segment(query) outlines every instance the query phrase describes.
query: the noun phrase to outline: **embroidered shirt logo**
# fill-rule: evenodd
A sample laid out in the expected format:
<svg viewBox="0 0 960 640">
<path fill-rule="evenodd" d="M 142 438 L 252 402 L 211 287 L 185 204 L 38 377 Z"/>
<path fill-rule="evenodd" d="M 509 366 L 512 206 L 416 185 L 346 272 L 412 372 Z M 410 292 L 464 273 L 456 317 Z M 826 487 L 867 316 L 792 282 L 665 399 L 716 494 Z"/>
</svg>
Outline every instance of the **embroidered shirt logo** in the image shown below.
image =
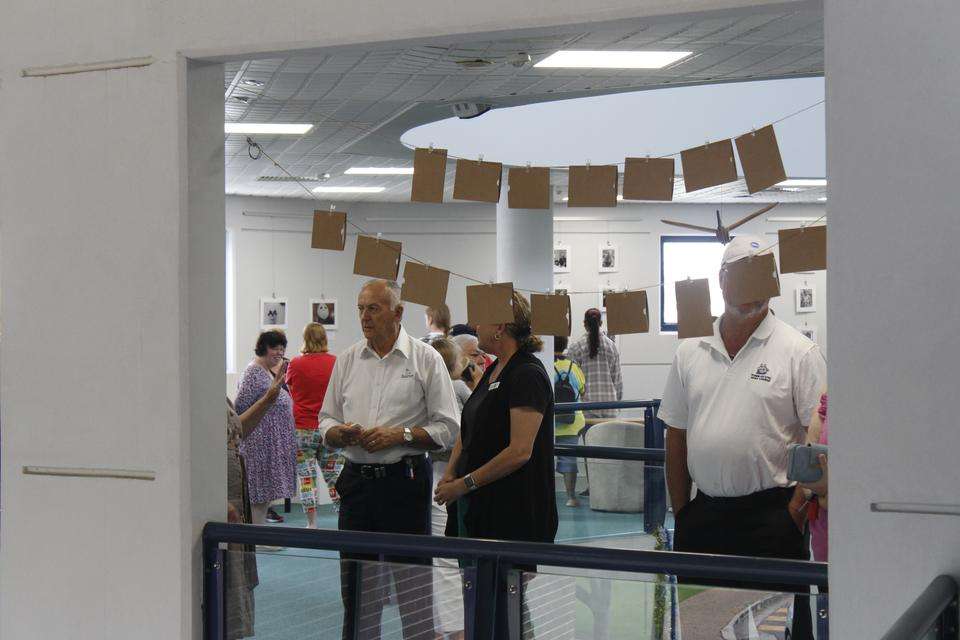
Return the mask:
<svg viewBox="0 0 960 640">
<path fill-rule="evenodd" d="M 408 369 L 405 369 L 401 375 L 401 379 L 411 378 L 414 377 L 414 372 Z"/>
<path fill-rule="evenodd" d="M 772 378 L 768 375 L 769 369 L 765 363 L 761 363 L 754 374 L 751 374 L 750 378 L 753 380 L 758 380 L 766 382 L 770 382 Z"/>
</svg>

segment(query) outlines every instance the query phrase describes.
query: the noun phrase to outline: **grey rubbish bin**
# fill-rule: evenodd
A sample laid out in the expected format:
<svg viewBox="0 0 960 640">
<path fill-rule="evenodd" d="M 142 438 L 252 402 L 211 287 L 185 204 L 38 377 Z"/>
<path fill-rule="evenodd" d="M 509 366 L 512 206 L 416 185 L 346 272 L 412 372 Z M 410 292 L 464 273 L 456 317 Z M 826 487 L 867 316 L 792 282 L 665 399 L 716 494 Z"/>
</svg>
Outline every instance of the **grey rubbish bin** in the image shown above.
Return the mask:
<svg viewBox="0 0 960 640">
<path fill-rule="evenodd" d="M 643 512 L 644 489 L 643 478 L 644 463 L 637 461 L 609 460 L 588 458 L 586 462 L 590 488 L 590 506 L 591 510 L 632 513 Z M 588 429 L 584 437 L 586 446 L 624 447 L 639 448 L 644 447 L 644 426 L 637 423 L 613 420 L 597 424 Z"/>
</svg>

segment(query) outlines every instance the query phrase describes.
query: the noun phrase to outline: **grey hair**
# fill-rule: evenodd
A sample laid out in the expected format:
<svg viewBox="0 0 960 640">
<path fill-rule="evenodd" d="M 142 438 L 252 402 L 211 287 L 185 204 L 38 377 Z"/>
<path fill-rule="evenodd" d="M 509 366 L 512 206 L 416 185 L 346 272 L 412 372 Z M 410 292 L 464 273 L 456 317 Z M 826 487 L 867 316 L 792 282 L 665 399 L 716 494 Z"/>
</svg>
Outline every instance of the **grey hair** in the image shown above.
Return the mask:
<svg viewBox="0 0 960 640">
<path fill-rule="evenodd" d="M 469 334 L 460 334 L 451 338 L 453 341 L 457 343 L 460 348 L 465 351 L 469 346 L 473 346 L 479 348 L 479 342 L 477 337 Z"/>
<path fill-rule="evenodd" d="M 396 281 L 381 279 L 370 279 L 363 284 L 361 291 L 371 286 L 382 285 L 386 288 L 390 301 L 390 309 L 393 310 L 402 305 L 401 296 L 401 287 Z"/>
</svg>

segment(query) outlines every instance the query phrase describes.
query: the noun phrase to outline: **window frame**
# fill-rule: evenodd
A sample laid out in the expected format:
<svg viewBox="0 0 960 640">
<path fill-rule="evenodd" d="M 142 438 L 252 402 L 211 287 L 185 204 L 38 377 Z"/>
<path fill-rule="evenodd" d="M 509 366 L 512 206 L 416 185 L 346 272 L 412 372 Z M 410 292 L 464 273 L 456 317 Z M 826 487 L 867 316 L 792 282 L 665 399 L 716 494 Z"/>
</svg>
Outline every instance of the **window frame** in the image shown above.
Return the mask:
<svg viewBox="0 0 960 640">
<path fill-rule="evenodd" d="M 660 316 L 659 320 L 661 333 L 676 333 L 679 326 L 675 323 L 665 323 L 665 294 L 664 271 L 664 248 L 666 243 L 719 243 L 715 235 L 683 235 L 660 235 Z"/>
</svg>

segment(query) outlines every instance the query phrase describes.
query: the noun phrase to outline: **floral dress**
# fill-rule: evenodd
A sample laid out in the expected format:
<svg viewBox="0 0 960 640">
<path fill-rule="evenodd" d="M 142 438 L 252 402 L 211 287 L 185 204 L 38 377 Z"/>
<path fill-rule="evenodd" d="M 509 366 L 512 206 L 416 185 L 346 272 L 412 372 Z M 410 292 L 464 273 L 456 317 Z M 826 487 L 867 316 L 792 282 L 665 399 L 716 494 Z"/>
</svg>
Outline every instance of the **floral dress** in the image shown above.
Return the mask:
<svg viewBox="0 0 960 640">
<path fill-rule="evenodd" d="M 241 444 L 240 450 L 245 462 L 250 499 L 252 503 L 259 504 L 292 497 L 296 492 L 296 481 L 295 472 L 297 447 L 291 398 L 286 389 L 282 389 L 259 423 Z M 257 363 L 253 361 L 245 370 L 238 384 L 238 391 L 235 403 L 237 413 L 242 414 L 267 392 L 273 381 L 273 375 Z"/>
</svg>

